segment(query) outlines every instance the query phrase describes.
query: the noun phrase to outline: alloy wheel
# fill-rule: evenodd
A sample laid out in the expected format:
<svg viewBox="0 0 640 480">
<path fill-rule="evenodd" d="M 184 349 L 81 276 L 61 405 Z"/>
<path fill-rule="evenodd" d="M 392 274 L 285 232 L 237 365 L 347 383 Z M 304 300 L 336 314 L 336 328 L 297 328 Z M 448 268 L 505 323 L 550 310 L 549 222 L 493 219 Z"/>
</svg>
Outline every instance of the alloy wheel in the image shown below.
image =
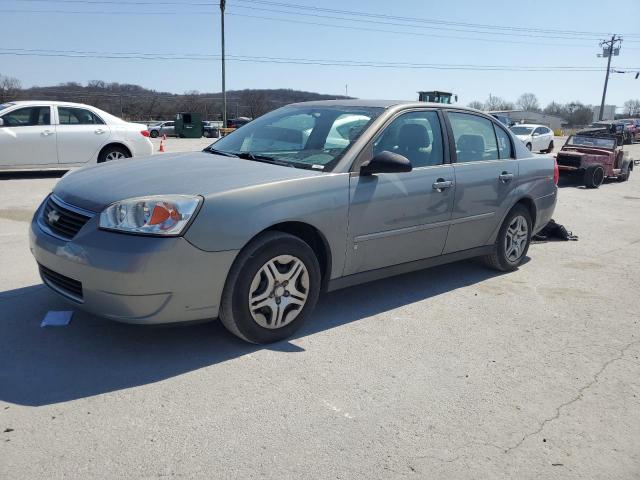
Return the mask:
<svg viewBox="0 0 640 480">
<path fill-rule="evenodd" d="M 506 231 L 505 252 L 506 257 L 511 262 L 517 262 L 523 254 L 527 245 L 528 235 L 528 225 L 526 220 L 523 216 L 519 215 L 513 218 Z"/>
<path fill-rule="evenodd" d="M 254 277 L 249 290 L 249 310 L 255 322 L 263 328 L 272 329 L 277 329 L 289 324 L 298 316 L 305 306 L 309 292 L 309 274 L 305 265 L 299 258 L 289 255 L 280 255 L 266 262 L 258 271 Z"/>
<path fill-rule="evenodd" d="M 105 161 L 109 161 L 123 159 L 127 157 L 122 152 L 118 151 L 113 151 L 108 153 L 105 157 Z"/>
</svg>

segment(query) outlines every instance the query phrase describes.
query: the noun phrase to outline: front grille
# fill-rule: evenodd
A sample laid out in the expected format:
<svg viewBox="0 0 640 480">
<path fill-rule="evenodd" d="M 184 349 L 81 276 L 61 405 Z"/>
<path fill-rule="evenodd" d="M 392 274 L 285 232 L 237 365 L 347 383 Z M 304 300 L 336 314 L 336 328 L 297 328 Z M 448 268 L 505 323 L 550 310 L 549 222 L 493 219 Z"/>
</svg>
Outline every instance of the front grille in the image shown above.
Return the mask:
<svg viewBox="0 0 640 480">
<path fill-rule="evenodd" d="M 564 154 L 558 154 L 557 161 L 558 165 L 563 166 L 567 166 L 571 167 L 580 168 L 581 164 L 581 157 L 579 156 Z"/>
<path fill-rule="evenodd" d="M 47 200 L 41 214 L 41 222 L 54 234 L 66 240 L 72 240 L 80 229 L 90 220 L 91 216 L 88 212 L 86 214 L 75 208 L 67 205 L 51 196 Z"/>
<path fill-rule="evenodd" d="M 82 283 L 80 282 L 53 271 L 39 264 L 39 270 L 43 281 L 55 290 L 62 294 L 67 296 L 76 301 L 81 302 L 83 299 L 83 294 Z"/>
</svg>

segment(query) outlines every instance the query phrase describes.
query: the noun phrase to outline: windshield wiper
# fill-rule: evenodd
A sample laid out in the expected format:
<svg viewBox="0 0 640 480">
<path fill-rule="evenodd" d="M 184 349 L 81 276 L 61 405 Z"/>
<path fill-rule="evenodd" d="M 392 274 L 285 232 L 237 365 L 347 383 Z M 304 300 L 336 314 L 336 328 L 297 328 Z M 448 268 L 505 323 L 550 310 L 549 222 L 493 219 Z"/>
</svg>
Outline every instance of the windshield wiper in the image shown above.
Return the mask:
<svg viewBox="0 0 640 480">
<path fill-rule="evenodd" d="M 233 153 L 215 149 L 216 148 L 207 147 L 202 151 L 207 153 L 216 154 L 228 157 L 232 157 L 236 158 L 239 156 Z"/>
<path fill-rule="evenodd" d="M 275 159 L 277 158 L 271 157 L 266 155 L 254 154 L 250 152 L 239 152 L 234 155 L 243 159 L 261 162 L 273 164 L 277 165 L 282 166 L 292 167 L 293 165 L 288 162 Z"/>
</svg>

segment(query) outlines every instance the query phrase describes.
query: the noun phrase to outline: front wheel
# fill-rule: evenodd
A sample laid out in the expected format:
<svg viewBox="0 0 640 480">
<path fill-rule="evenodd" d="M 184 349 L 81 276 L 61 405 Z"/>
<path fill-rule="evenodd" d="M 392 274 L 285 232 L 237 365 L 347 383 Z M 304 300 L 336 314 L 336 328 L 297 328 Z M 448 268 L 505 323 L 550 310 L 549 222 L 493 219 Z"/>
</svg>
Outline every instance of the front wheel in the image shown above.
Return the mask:
<svg viewBox="0 0 640 480">
<path fill-rule="evenodd" d="M 552 152 L 554 148 L 554 143 L 555 142 L 551 141 L 547 149 L 542 152 L 547 154 Z"/>
<path fill-rule="evenodd" d="M 302 326 L 305 320 L 312 312 L 319 296 L 321 277 L 319 264 L 315 253 L 307 243 L 297 237 L 281 232 L 265 232 L 256 238 L 240 252 L 228 275 L 222 298 L 219 317 L 223 324 L 230 332 L 247 341 L 260 344 L 276 342 L 289 337 Z"/>
<path fill-rule="evenodd" d="M 489 268 L 504 272 L 515 270 L 522 262 L 527 253 L 530 244 L 532 229 L 532 220 L 531 215 L 528 209 L 519 203 L 508 214 L 500 229 L 496 243 L 494 252 L 482 258 Z"/>
<path fill-rule="evenodd" d="M 597 188 L 602 184 L 604 180 L 605 174 L 603 167 L 599 165 L 590 165 L 586 170 L 584 176 L 584 184 L 586 188 Z"/>
<path fill-rule="evenodd" d="M 153 138 L 157 138 L 159 136 L 159 132 L 156 130 L 151 130 L 150 133 L 150 137 Z"/>
<path fill-rule="evenodd" d="M 531 143 L 527 143 L 526 146 L 526 148 L 530 151 L 532 151 L 532 145 Z"/>
</svg>

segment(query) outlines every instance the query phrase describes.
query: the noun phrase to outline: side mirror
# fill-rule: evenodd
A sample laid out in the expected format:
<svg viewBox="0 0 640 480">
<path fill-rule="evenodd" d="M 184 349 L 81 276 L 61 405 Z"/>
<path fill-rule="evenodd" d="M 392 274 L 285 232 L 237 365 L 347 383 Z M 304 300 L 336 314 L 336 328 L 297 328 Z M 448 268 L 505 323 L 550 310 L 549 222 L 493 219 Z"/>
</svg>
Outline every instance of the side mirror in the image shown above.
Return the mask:
<svg viewBox="0 0 640 480">
<path fill-rule="evenodd" d="M 4 121 L 1 117 L 0 120 L 0 127 L 4 126 Z"/>
<path fill-rule="evenodd" d="M 370 160 L 362 164 L 360 170 L 360 175 L 370 175 L 380 173 L 402 173 L 412 171 L 412 166 L 410 160 L 401 155 L 387 151 L 382 151 Z"/>
<path fill-rule="evenodd" d="M 540 135 L 538 132 L 536 132 L 531 135 L 534 137 L 536 137 Z"/>
</svg>

